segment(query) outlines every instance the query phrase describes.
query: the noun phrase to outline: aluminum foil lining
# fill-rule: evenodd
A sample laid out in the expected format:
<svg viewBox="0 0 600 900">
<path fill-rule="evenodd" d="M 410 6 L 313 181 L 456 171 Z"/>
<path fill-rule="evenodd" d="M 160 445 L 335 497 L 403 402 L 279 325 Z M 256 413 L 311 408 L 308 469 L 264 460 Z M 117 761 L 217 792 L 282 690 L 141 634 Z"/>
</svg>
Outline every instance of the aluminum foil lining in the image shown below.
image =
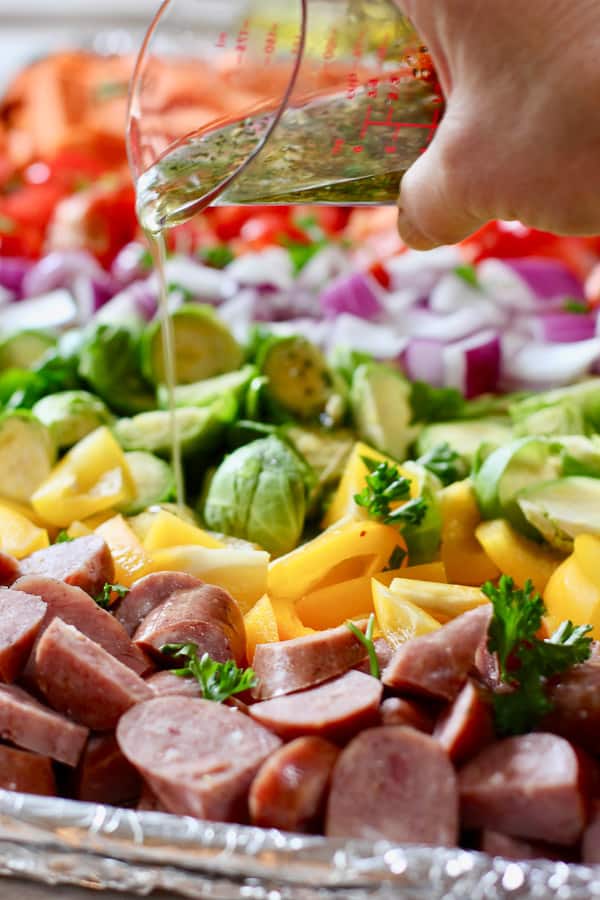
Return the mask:
<svg viewBox="0 0 600 900">
<path fill-rule="evenodd" d="M 364 898 L 401 898 L 407 900 L 497 900 L 502 897 L 517 900 L 589 900 L 600 897 L 600 868 L 546 861 L 512 862 L 469 851 L 412 846 L 402 847 L 383 842 L 327 840 L 235 825 L 206 822 L 154 812 L 137 812 L 93 804 L 0 791 L 0 875 L 33 879 L 49 885 L 75 885 L 96 891 L 117 890 L 145 896 L 156 890 L 168 891 L 170 896 L 222 900 L 358 900 Z"/>
</svg>

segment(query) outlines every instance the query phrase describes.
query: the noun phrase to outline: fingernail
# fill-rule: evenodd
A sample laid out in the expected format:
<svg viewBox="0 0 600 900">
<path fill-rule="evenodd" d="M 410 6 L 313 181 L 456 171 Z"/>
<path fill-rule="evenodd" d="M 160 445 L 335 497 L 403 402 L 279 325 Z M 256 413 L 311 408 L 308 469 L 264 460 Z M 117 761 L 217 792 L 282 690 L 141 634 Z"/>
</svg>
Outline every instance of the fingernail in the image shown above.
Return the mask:
<svg viewBox="0 0 600 900">
<path fill-rule="evenodd" d="M 416 227 L 413 222 L 406 213 L 402 205 L 398 203 L 398 230 L 401 238 L 407 246 L 417 250 L 426 250 L 431 249 L 437 246 L 436 242 L 432 240 Z"/>
</svg>

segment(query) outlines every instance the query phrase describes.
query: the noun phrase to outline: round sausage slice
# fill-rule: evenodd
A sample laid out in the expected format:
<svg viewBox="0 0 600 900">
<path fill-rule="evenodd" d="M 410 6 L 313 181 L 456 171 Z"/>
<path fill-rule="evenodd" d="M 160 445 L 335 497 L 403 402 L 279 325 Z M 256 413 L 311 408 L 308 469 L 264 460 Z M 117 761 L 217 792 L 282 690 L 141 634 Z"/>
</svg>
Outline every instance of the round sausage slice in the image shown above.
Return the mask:
<svg viewBox="0 0 600 900">
<path fill-rule="evenodd" d="M 380 709 L 381 724 L 387 726 L 406 725 L 429 734 L 433 731 L 434 724 L 432 715 L 421 705 L 415 702 L 396 697 L 388 697 L 382 703 Z"/>
<path fill-rule="evenodd" d="M 384 839 L 399 843 L 413 843 L 454 846 L 458 837 L 458 794 L 456 776 L 448 756 L 433 738 L 416 730 L 403 726 L 387 726 L 363 731 L 343 750 L 334 769 L 326 819 L 326 836 L 372 840 Z"/>
<path fill-rule="evenodd" d="M 347 740 L 363 728 L 377 724 L 383 685 L 376 679 L 354 669 L 342 676 L 311 689 L 253 704 L 249 708 L 249 715 L 286 740 L 307 735 L 317 735 L 339 741 Z"/>
<path fill-rule="evenodd" d="M 91 534 L 69 541 L 55 544 L 31 554 L 19 562 L 22 575 L 46 576 L 80 588 L 92 596 L 102 591 L 103 585 L 114 581 L 114 564 L 109 548 L 103 539 L 98 534 Z"/>
<path fill-rule="evenodd" d="M 333 767 L 340 752 L 336 746 L 318 737 L 301 737 L 283 746 L 268 758 L 258 772 L 252 784 L 249 795 L 249 804 L 251 820 L 254 825 L 294 832 L 311 832 L 317 828 L 324 809 L 326 796 Z"/>
<path fill-rule="evenodd" d="M 586 794 L 587 779 L 595 764 L 578 751 L 566 740 L 553 734 L 539 732 L 504 739 L 487 747 L 463 767 L 459 775 L 459 785 L 463 825 L 468 828 L 487 828 L 513 836 L 570 846 L 580 838 L 586 823 Z"/>
<path fill-rule="evenodd" d="M 123 626 L 128 634 L 132 636 L 144 618 L 155 608 L 177 591 L 186 591 L 202 586 L 202 581 L 186 573 L 174 572 L 156 572 L 135 581 L 131 589 L 121 602 L 116 613 L 116 618 Z"/>
<path fill-rule="evenodd" d="M 480 691 L 472 681 L 468 681 L 456 699 L 441 715 L 436 723 L 433 733 L 434 738 L 439 741 L 455 764 L 461 764 L 476 754 L 485 746 L 493 741 L 495 737 L 490 704 L 485 701 Z"/>
<path fill-rule="evenodd" d="M 117 739 L 123 753 L 142 775 L 162 806 L 169 812 L 217 821 L 244 821 L 247 816 L 247 797 L 250 784 L 261 765 L 281 744 L 278 738 L 242 713 L 214 702 L 178 696 L 165 696 L 142 702 L 123 715 L 117 727 Z"/>
<path fill-rule="evenodd" d="M 196 643 L 200 657 L 205 651 L 215 660 L 223 662 L 233 658 L 239 666 L 244 664 L 246 651 L 245 628 L 241 611 L 229 593 L 218 586 L 206 584 L 191 590 L 175 592 L 148 614 L 136 631 L 134 637 L 134 644 L 143 651 L 164 660 L 161 649 L 165 644 L 180 643 Z"/>
</svg>

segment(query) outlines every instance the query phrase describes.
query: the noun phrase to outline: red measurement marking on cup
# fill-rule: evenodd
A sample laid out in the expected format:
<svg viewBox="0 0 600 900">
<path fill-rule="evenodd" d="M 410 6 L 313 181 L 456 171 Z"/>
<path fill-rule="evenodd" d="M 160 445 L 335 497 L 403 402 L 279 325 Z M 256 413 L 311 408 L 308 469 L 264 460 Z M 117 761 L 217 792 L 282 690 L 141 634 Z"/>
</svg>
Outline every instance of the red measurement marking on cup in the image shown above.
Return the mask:
<svg viewBox="0 0 600 900">
<path fill-rule="evenodd" d="M 237 58 L 238 64 L 242 64 L 244 56 L 248 48 L 249 34 L 249 27 L 250 25 L 249 20 L 245 20 L 238 33 L 236 40 L 235 49 L 237 52 Z"/>
<path fill-rule="evenodd" d="M 219 33 L 217 40 L 215 44 L 216 47 L 222 49 L 226 47 L 228 38 L 227 32 L 223 31 Z"/>
<path fill-rule="evenodd" d="M 265 38 L 264 53 L 264 63 L 267 65 L 271 63 L 272 57 L 277 48 L 278 32 L 278 24 L 273 22 Z"/>
</svg>

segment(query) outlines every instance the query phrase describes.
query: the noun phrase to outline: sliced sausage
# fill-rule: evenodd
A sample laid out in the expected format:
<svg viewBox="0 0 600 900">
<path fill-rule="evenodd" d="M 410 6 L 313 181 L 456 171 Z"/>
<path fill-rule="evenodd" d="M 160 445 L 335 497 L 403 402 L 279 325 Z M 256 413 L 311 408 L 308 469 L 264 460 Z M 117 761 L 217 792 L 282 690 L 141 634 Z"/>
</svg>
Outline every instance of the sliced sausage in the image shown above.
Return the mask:
<svg viewBox="0 0 600 900">
<path fill-rule="evenodd" d="M 467 680 L 467 676 L 474 666 L 476 653 L 486 635 L 491 616 L 491 604 L 485 604 L 458 617 L 434 632 L 408 641 L 397 649 L 382 678 L 384 684 L 395 689 L 420 693 L 449 701 L 454 700 Z"/>
<path fill-rule="evenodd" d="M 578 752 L 564 738 L 551 734 L 539 732 L 504 739 L 485 748 L 462 768 L 459 774 L 459 785 L 463 823 L 468 828 L 489 828 L 513 836 L 570 846 L 578 840 L 586 824 L 586 793 L 590 768 L 596 765 Z"/>
<path fill-rule="evenodd" d="M 47 606 L 40 598 L 27 593 L 0 587 L 0 680 L 7 682 L 14 682 L 21 673 L 27 661 L 45 615 Z"/>
<path fill-rule="evenodd" d="M 314 686 L 342 674 L 363 661 L 367 655 L 365 648 L 345 625 L 336 628 L 328 629 L 302 637 L 284 641 L 257 645 L 253 662 L 253 668 L 259 680 L 258 686 L 253 692 L 255 697 L 262 700 L 290 693 Z"/>
<path fill-rule="evenodd" d="M 206 584 L 190 590 L 175 592 L 149 613 L 135 632 L 133 640 L 137 647 L 163 661 L 174 662 L 172 657 L 165 657 L 160 651 L 165 644 L 176 643 L 193 643 L 197 645 L 199 654 L 208 653 L 213 659 L 223 662 L 233 658 L 241 666 L 245 661 L 245 628 L 241 611 L 228 592 L 217 586 Z"/>
<path fill-rule="evenodd" d="M 403 725 L 412 727 L 430 735 L 434 727 L 434 721 L 432 715 L 421 705 L 405 699 L 394 697 L 389 697 L 384 700 L 380 708 L 380 714 L 381 724 L 387 726 L 394 726 Z"/>
<path fill-rule="evenodd" d="M 379 707 L 383 689 L 379 680 L 360 672 L 351 670 L 342 676 L 310 689 L 253 704 L 249 709 L 250 716 L 286 740 L 306 735 L 315 735 L 340 741 L 347 740 L 363 728 L 378 724 Z"/>
<path fill-rule="evenodd" d="M 55 618 L 59 618 L 66 623 L 73 626 L 140 675 L 150 671 L 153 667 L 147 657 L 133 644 L 120 623 L 108 612 L 98 606 L 90 596 L 80 589 L 56 580 L 40 576 L 26 576 L 16 581 L 14 588 L 40 597 L 47 605 L 46 613 L 40 629 L 40 636 Z M 32 654 L 26 668 L 26 675 L 29 682 L 36 681 Z"/>
<path fill-rule="evenodd" d="M 50 796 L 56 796 L 56 784 L 51 761 L 48 757 L 6 746 L 0 745 L 0 788 L 13 791 Z"/>
<path fill-rule="evenodd" d="M 168 671 L 159 671 L 148 678 L 144 681 L 156 696 L 179 695 L 198 698 L 201 697 L 201 689 L 196 679 L 189 677 L 180 677 Z"/>
<path fill-rule="evenodd" d="M 334 769 L 326 819 L 326 836 L 372 840 L 384 839 L 399 843 L 413 843 L 454 846 L 458 837 L 458 794 L 456 776 L 448 756 L 433 738 L 411 728 L 400 726 L 376 728 L 364 731 L 354 738 L 342 752 Z"/>
<path fill-rule="evenodd" d="M 114 805 L 131 805 L 138 801 L 141 791 L 141 780 L 137 771 L 123 755 L 113 733 L 90 736 L 74 775 L 73 792 L 75 798 L 82 801 L 102 803 Z"/>
<path fill-rule="evenodd" d="M 72 722 L 63 716 L 44 706 L 19 687 L 0 685 L 0 738 L 11 742 L 22 748 L 47 756 L 71 766 L 76 766 L 88 736 L 88 729 Z"/>
<path fill-rule="evenodd" d="M 546 718 L 543 724 L 544 730 L 555 732 L 575 742 L 595 754 L 600 754 L 600 659 L 594 655 L 590 660 L 580 665 L 575 666 L 549 683 L 548 695 L 553 707 L 552 713 Z"/>
<path fill-rule="evenodd" d="M 446 751 L 455 764 L 461 764 L 473 756 L 494 740 L 495 735 L 490 706 L 472 681 L 468 681 L 456 699 L 441 715 L 436 723 L 433 735 Z"/>
<path fill-rule="evenodd" d="M 336 746 L 318 737 L 301 737 L 280 748 L 263 763 L 252 783 L 249 794 L 250 821 L 256 826 L 294 832 L 311 832 L 318 827 L 324 811 L 326 797 L 333 767 L 340 752 Z"/>
<path fill-rule="evenodd" d="M 21 570 L 18 561 L 12 556 L 0 550 L 0 585 L 5 586 L 11 586 L 17 578 L 21 576 Z"/>
<path fill-rule="evenodd" d="M 582 843 L 582 861 L 584 864 L 593 865 L 600 863 L 600 802 L 595 801 L 592 808 L 589 822 L 584 832 Z"/>
<path fill-rule="evenodd" d="M 513 860 L 523 860 L 544 859 L 570 861 L 576 861 L 576 853 L 569 854 L 566 847 L 559 847 L 541 842 L 528 841 L 522 838 L 517 838 L 490 830 L 486 830 L 482 833 L 480 850 L 487 854 Z"/>
<path fill-rule="evenodd" d="M 379 638 L 374 641 L 374 646 L 380 670 L 382 673 L 388 665 L 394 653 L 393 647 L 383 638 Z M 355 667 L 360 671 L 370 674 L 370 662 L 367 658 L 359 666 Z"/>
<path fill-rule="evenodd" d="M 150 574 L 136 581 L 117 609 L 116 616 L 131 637 L 144 618 L 155 608 L 177 591 L 186 591 L 202 586 L 203 582 L 195 577 L 185 573 L 173 572 L 160 572 Z"/>
<path fill-rule="evenodd" d="M 76 539 L 56 544 L 33 553 L 21 561 L 20 566 L 23 575 L 40 575 L 55 579 L 80 588 L 92 596 L 101 592 L 105 583 L 114 582 L 114 565 L 110 551 L 106 543 L 99 535 L 92 534 Z"/>
<path fill-rule="evenodd" d="M 105 650 L 74 627 L 65 623 L 61 619 L 55 618 L 38 641 L 35 651 L 35 664 L 37 685 L 53 708 L 91 729 L 101 731 L 113 729 L 124 712 L 132 706 L 152 696 L 152 691 L 138 675 Z"/>
<path fill-rule="evenodd" d="M 164 808 L 172 813 L 219 821 L 244 821 L 247 815 L 247 796 L 249 787 L 259 767 L 280 745 L 279 739 L 247 716 L 215 702 L 183 697 L 166 696 L 152 699 L 130 709 L 121 719 L 117 728 L 117 739 L 123 753 L 142 775 Z"/>
</svg>

